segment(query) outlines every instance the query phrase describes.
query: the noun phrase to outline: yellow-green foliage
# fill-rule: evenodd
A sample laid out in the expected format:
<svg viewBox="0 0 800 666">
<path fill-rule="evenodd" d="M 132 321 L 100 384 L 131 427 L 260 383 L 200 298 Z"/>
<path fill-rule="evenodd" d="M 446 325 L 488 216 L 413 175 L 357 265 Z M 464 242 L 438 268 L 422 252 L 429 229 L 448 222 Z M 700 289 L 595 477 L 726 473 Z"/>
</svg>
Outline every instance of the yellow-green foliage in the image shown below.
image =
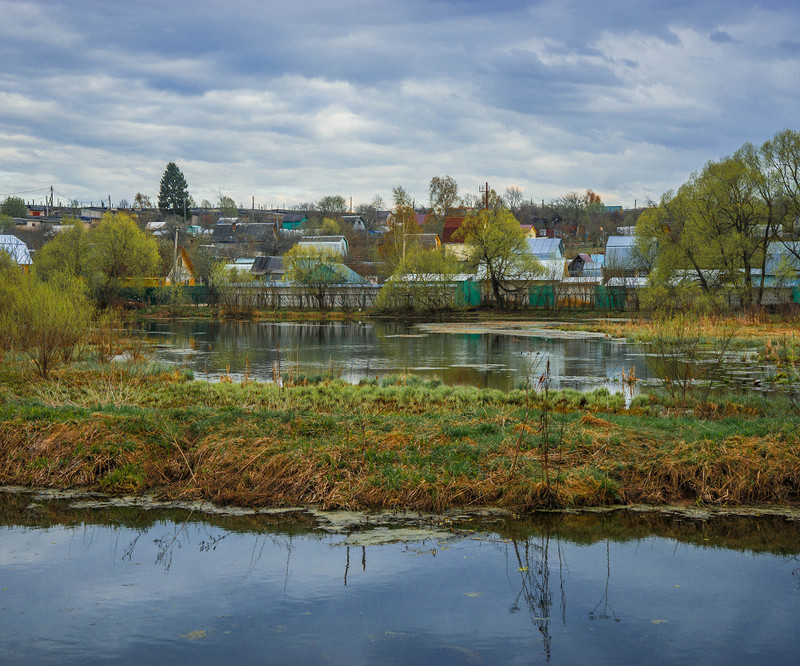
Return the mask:
<svg viewBox="0 0 800 666">
<path fill-rule="evenodd" d="M 87 338 L 93 312 L 93 308 L 88 299 L 86 286 L 82 279 L 62 273 L 53 275 L 49 282 L 41 281 L 35 272 L 21 276 L 8 295 L 7 306 L 2 314 L 2 323 L 9 346 L 25 354 L 33 363 L 37 372 L 42 378 L 46 378 L 54 365 L 60 361 L 66 362 L 70 360 L 76 347 Z"/>
</svg>

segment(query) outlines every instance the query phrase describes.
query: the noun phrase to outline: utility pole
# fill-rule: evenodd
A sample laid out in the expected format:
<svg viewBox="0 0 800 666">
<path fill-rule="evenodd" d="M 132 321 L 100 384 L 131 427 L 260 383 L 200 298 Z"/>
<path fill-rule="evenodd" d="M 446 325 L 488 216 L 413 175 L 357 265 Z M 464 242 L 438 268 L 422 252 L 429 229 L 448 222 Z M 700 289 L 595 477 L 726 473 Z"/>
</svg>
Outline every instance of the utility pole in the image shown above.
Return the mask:
<svg viewBox="0 0 800 666">
<path fill-rule="evenodd" d="M 179 272 L 178 269 L 178 230 L 176 227 L 175 231 L 174 250 L 173 277 L 172 282 L 177 283 L 179 278 L 178 277 Z"/>
<path fill-rule="evenodd" d="M 484 187 L 480 187 L 479 190 L 480 192 L 484 193 L 484 209 L 488 211 L 489 207 L 489 195 L 490 189 L 487 180 Z"/>
</svg>

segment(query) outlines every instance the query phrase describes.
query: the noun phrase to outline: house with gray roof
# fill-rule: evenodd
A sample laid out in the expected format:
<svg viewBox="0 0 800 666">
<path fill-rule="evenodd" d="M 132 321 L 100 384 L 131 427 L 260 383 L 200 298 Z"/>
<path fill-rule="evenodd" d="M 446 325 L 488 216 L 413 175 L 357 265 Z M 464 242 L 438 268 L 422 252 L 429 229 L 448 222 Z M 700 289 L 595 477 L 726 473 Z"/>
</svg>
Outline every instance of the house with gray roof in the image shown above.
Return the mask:
<svg viewBox="0 0 800 666">
<path fill-rule="evenodd" d="M 210 239 L 212 243 L 234 244 L 235 243 L 256 243 L 269 241 L 277 237 L 276 225 L 273 223 L 255 223 L 226 222 L 218 223 L 213 229 Z"/>
<path fill-rule="evenodd" d="M 256 257 L 250 270 L 251 273 L 258 278 L 267 281 L 281 281 L 286 271 L 284 257 L 280 256 L 260 256 Z"/>
<path fill-rule="evenodd" d="M 349 250 L 349 246 L 347 240 L 344 236 L 308 236 L 302 238 L 297 244 L 303 248 L 309 248 L 322 251 L 329 251 L 334 252 L 343 257 L 347 256 Z"/>
</svg>

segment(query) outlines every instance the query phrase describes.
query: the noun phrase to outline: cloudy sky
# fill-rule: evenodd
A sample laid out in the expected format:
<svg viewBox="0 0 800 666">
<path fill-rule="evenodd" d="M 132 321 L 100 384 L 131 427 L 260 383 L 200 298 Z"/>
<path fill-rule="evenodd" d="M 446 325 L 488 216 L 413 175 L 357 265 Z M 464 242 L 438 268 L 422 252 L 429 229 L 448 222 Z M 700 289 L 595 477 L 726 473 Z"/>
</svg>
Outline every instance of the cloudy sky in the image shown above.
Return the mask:
<svg viewBox="0 0 800 666">
<path fill-rule="evenodd" d="M 0 194 L 41 200 L 51 184 L 60 199 L 131 201 L 138 191 L 156 198 L 160 178 L 169 160 L 180 165 L 195 201 L 218 199 L 220 192 L 246 205 L 286 206 L 337 193 L 358 204 L 379 195 L 390 200 L 392 186 L 403 185 L 419 204 L 426 204 L 430 177 L 448 174 L 457 180 L 462 192 L 475 193 L 485 180 L 498 191 L 517 185 L 528 199 L 541 200 L 592 187 L 608 204 L 634 205 L 683 183 L 691 172 L 749 142 L 760 143 L 784 128 L 800 129 L 800 9 L 795 2 L 756 0 L 615 0 L 597 1 L 447 0 L 152 1 L 0 1 Z"/>
</svg>

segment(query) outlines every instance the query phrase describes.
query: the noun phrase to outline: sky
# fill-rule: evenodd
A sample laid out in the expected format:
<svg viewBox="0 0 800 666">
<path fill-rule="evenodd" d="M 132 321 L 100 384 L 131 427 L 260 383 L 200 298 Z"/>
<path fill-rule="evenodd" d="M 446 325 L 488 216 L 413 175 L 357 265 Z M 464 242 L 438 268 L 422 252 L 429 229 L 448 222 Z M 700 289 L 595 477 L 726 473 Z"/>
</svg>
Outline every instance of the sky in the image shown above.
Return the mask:
<svg viewBox="0 0 800 666">
<path fill-rule="evenodd" d="M 500 193 L 518 186 L 526 199 L 541 201 L 592 188 L 608 205 L 639 206 L 682 184 L 708 161 L 723 158 L 748 141 L 759 145 L 785 128 L 800 129 L 800 8 L 797 2 L 754 0 L 611 0 L 597 1 L 449 0 L 154 1 L 0 1 L 0 199 L 12 194 L 39 203 L 53 186 L 56 200 L 131 202 L 138 191 L 156 199 L 166 163 L 176 161 L 196 202 L 227 196 L 248 207 L 287 207 L 339 194 L 357 206 L 379 195 L 389 203 L 393 187 L 402 185 L 419 205 L 427 205 L 430 178 L 449 174 L 463 193 L 477 194 L 484 182 Z"/>
</svg>

